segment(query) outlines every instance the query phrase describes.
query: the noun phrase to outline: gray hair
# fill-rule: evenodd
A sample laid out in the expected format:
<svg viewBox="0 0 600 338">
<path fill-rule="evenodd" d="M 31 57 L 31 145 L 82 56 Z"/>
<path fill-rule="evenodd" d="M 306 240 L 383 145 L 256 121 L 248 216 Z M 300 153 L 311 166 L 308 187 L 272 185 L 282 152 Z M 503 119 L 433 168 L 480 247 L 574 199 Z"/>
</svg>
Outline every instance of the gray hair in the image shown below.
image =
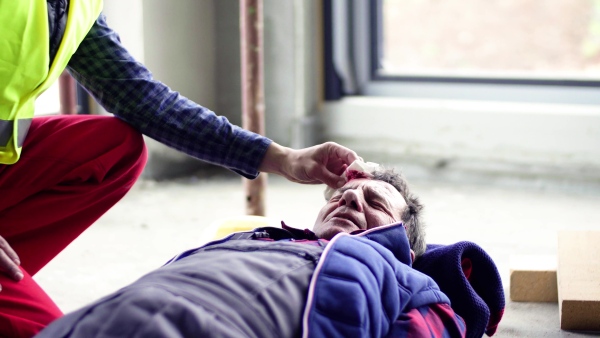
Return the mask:
<svg viewBox="0 0 600 338">
<path fill-rule="evenodd" d="M 401 173 L 397 173 L 392 169 L 388 169 L 381 167 L 372 173 L 374 180 L 379 180 L 388 183 L 398 190 L 405 200 L 407 205 L 401 216 L 402 221 L 406 229 L 411 249 L 414 251 L 417 258 L 421 256 L 426 251 L 425 230 L 425 226 L 421 218 L 423 206 L 419 200 L 420 199 L 409 191 L 408 183 Z"/>
</svg>

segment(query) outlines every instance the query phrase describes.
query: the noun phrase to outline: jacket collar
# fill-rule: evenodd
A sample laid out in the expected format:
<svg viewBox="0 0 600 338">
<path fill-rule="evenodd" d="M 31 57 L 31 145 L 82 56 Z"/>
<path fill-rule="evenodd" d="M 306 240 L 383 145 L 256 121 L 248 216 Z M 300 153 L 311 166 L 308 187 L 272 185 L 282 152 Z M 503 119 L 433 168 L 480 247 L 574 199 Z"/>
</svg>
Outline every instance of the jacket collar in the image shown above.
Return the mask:
<svg viewBox="0 0 600 338">
<path fill-rule="evenodd" d="M 405 227 L 401 222 L 400 222 L 363 231 L 357 234 L 353 234 L 354 236 L 361 237 L 365 237 L 383 246 L 387 249 L 390 250 L 399 261 L 409 266 L 412 266 L 412 259 L 410 253 L 410 247 Z"/>
<path fill-rule="evenodd" d="M 410 253 L 410 246 L 406 232 L 405 226 L 400 222 L 365 230 L 358 230 L 351 233 L 350 235 L 358 237 L 364 237 L 381 245 L 392 252 L 397 259 L 408 266 L 412 266 L 412 259 Z M 282 228 L 290 232 L 294 235 L 294 238 L 301 239 L 315 240 L 318 238 L 311 230 L 307 229 L 302 230 L 288 226 L 283 221 L 281 222 Z"/>
</svg>

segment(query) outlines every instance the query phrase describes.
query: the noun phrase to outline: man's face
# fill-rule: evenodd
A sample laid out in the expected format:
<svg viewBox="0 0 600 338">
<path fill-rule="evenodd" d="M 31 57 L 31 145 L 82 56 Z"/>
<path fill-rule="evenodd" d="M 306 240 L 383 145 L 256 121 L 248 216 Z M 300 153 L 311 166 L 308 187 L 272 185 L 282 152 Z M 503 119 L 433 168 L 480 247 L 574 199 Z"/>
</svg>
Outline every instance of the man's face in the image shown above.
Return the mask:
<svg viewBox="0 0 600 338">
<path fill-rule="evenodd" d="M 338 233 L 343 232 L 349 233 L 361 229 L 365 230 L 380 226 L 399 222 L 403 211 L 407 206 L 406 202 L 400 193 L 391 185 L 383 181 L 367 179 L 353 179 L 337 191 L 321 210 L 318 215 L 313 229 L 316 235 L 321 238 L 330 239 Z"/>
</svg>

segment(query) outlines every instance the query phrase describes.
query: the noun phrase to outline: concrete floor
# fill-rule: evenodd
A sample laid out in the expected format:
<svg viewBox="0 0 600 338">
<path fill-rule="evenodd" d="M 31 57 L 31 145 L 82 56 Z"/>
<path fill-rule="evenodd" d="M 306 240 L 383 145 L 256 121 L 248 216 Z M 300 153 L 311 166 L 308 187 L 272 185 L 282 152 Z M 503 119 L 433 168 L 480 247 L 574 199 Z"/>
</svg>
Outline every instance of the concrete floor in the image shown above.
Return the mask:
<svg viewBox="0 0 600 338">
<path fill-rule="evenodd" d="M 203 173 L 203 178 L 194 177 L 166 182 L 140 181 L 127 196 L 65 250 L 53 261 L 34 277 L 64 311 L 68 312 L 126 285 L 185 249 L 198 246 L 208 240 L 206 230 L 210 224 L 224 217 L 244 215 L 243 192 L 239 176 L 220 173 Z M 413 191 L 420 195 L 425 205 L 428 242 L 445 244 L 463 240 L 475 241 L 486 250 L 497 264 L 508 296 L 509 259 L 512 254 L 555 254 L 557 245 L 557 229 L 600 229 L 600 193 L 566 193 L 559 190 L 521 189 L 514 187 L 487 187 L 483 185 L 439 183 L 424 181 L 412 181 Z M 312 227 L 316 215 L 323 203 L 323 186 L 306 186 L 294 184 L 277 177 L 270 176 L 267 197 L 268 216 L 299 228 Z M 558 304 L 512 303 L 507 298 L 507 307 L 496 337 L 552 337 L 587 336 L 581 333 L 572 333 L 559 330 Z"/>
</svg>

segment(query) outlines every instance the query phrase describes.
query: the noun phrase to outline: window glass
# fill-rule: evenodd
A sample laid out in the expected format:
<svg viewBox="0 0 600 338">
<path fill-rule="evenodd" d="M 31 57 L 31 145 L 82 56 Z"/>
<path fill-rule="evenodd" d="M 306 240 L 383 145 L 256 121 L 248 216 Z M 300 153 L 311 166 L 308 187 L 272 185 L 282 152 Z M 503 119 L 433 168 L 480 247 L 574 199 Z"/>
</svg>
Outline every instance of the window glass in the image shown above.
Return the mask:
<svg viewBox="0 0 600 338">
<path fill-rule="evenodd" d="M 383 54 L 380 60 L 380 75 L 466 76 L 471 77 L 480 77 L 600 80 L 600 0 L 382 0 L 382 16 Z"/>
</svg>

